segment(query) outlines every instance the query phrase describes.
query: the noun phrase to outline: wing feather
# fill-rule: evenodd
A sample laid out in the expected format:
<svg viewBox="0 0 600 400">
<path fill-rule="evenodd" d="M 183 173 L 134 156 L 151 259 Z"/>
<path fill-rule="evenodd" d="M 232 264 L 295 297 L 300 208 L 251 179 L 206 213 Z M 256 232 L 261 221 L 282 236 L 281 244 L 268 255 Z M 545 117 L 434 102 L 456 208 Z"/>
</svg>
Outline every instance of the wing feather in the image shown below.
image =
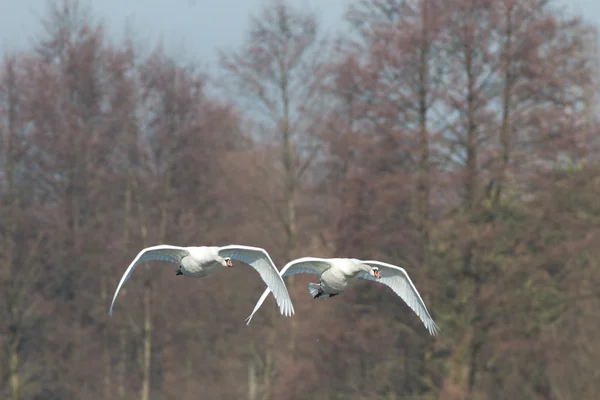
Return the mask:
<svg viewBox="0 0 600 400">
<path fill-rule="evenodd" d="M 361 261 L 365 264 L 378 267 L 381 278 L 376 278 L 365 272 L 361 272 L 359 276 L 360 278 L 381 283 L 391 288 L 398 296 L 402 298 L 405 302 L 416 314 L 421 320 L 431 335 L 437 335 L 439 328 L 430 315 L 420 295 L 404 269 L 400 267 L 378 261 Z"/>
<path fill-rule="evenodd" d="M 122 277 L 116 289 L 109 311 L 109 315 L 112 315 L 114 304 L 117 296 L 122 286 L 130 277 L 133 271 L 137 265 L 145 261 L 149 261 L 153 260 L 170 262 L 179 265 L 181 259 L 189 254 L 188 250 L 183 247 L 167 245 L 164 244 L 145 248 L 141 250 L 128 267 Z"/>
<path fill-rule="evenodd" d="M 222 246 L 219 250 L 220 257 L 229 257 L 247 264 L 254 268 L 259 274 L 268 287 L 266 291 L 272 291 L 280 310 L 281 314 L 285 316 L 292 316 L 294 313 L 293 305 L 286 286 L 275 265 L 265 249 L 256 247 L 237 245 Z"/>
<path fill-rule="evenodd" d="M 306 274 L 314 274 L 321 275 L 323 272 L 331 267 L 327 259 L 310 257 L 296 259 L 291 261 L 283 267 L 279 273 L 281 277 L 286 276 L 305 273 Z M 258 310 L 269 294 L 271 290 L 267 287 L 257 302 L 250 316 L 246 318 L 246 323 L 248 326 L 254 315 Z"/>
</svg>

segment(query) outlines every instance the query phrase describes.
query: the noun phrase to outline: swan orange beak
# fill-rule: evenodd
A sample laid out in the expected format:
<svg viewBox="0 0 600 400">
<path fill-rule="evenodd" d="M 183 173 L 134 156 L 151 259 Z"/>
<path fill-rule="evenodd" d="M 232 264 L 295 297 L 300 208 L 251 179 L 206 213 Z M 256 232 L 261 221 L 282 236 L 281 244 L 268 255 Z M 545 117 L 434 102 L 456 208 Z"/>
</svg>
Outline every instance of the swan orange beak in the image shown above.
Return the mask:
<svg viewBox="0 0 600 400">
<path fill-rule="evenodd" d="M 233 265 L 231 260 L 227 260 L 226 263 L 226 264 L 228 267 L 232 267 L 235 265 Z"/>
<path fill-rule="evenodd" d="M 381 277 L 378 271 L 374 271 L 374 276 L 377 278 L 381 278 Z"/>
</svg>

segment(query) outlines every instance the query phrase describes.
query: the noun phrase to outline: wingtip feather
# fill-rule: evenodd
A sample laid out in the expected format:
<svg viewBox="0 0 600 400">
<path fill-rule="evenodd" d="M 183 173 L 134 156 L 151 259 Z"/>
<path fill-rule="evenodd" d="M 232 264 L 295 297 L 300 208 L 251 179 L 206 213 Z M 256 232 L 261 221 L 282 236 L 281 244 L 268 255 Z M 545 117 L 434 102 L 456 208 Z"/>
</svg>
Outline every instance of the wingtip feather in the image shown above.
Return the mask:
<svg viewBox="0 0 600 400">
<path fill-rule="evenodd" d="M 437 336 L 441 330 L 433 320 L 431 320 L 429 325 L 427 328 L 429 332 L 432 336 Z"/>
</svg>

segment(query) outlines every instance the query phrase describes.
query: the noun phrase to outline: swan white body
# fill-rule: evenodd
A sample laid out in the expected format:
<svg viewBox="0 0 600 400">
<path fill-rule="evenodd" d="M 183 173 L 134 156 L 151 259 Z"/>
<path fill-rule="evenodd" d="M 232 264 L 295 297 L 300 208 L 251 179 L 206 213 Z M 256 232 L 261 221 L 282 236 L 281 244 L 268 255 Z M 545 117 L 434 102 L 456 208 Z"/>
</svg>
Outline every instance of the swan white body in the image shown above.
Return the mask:
<svg viewBox="0 0 600 400">
<path fill-rule="evenodd" d="M 309 292 L 313 298 L 323 298 L 332 297 L 342 292 L 353 285 L 359 279 L 371 280 L 382 283 L 391 288 L 419 317 L 431 335 L 436 335 L 439 329 L 431 317 L 421 297 L 404 269 L 397 266 L 377 261 L 368 261 L 346 258 L 321 258 L 305 257 L 291 261 L 283 267 L 280 273 L 282 277 L 301 273 L 321 275 L 319 283 L 308 283 Z M 258 301 L 252 313 L 246 320 L 248 325 L 253 316 L 258 310 L 270 292 L 267 288 Z"/>
<path fill-rule="evenodd" d="M 117 296 L 122 286 L 130 277 L 136 266 L 142 262 L 152 260 L 167 261 L 178 265 L 175 275 L 182 275 L 190 277 L 203 277 L 209 274 L 219 267 L 233 267 L 232 259 L 248 264 L 256 270 L 268 287 L 268 291 L 273 292 L 282 315 L 289 316 L 294 315 L 294 309 L 286 286 L 267 252 L 261 248 L 238 245 L 231 245 L 220 247 L 215 246 L 183 247 L 167 245 L 158 245 L 142 249 L 126 270 L 117 287 L 109 311 L 110 316 Z"/>
</svg>

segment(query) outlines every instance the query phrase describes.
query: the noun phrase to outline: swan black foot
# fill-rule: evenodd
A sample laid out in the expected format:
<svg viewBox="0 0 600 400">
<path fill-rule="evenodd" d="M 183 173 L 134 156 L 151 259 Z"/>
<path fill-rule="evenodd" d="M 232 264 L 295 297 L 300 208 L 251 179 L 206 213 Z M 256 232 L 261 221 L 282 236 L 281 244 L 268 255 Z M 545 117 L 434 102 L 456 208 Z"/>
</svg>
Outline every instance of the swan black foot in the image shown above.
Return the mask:
<svg viewBox="0 0 600 400">
<path fill-rule="evenodd" d="M 183 275 L 182 270 L 181 272 L 181 267 L 179 267 L 176 271 L 176 275 Z"/>
</svg>

